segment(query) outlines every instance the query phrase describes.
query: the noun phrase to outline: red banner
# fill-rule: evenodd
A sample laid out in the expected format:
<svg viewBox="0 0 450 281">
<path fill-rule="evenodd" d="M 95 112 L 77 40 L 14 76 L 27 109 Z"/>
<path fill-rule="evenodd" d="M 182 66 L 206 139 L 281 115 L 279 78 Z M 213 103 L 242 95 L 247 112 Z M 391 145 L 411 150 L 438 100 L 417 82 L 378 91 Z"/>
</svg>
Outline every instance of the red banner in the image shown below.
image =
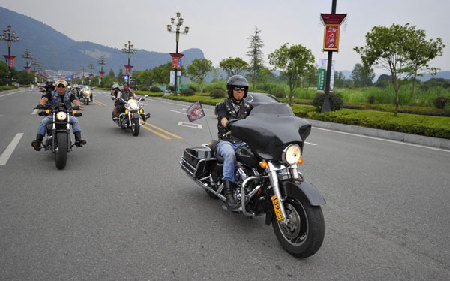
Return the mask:
<svg viewBox="0 0 450 281">
<path fill-rule="evenodd" d="M 338 24 L 327 24 L 326 23 L 325 28 L 323 51 L 339 51 L 339 41 L 340 25 Z"/>
<path fill-rule="evenodd" d="M 345 19 L 346 15 L 347 14 L 321 14 L 321 18 L 324 24 L 341 24 L 344 19 Z"/>
<path fill-rule="evenodd" d="M 10 66 L 8 67 L 14 67 L 14 60 L 15 56 L 7 56 L 5 55 L 6 64 Z"/>
<path fill-rule="evenodd" d="M 130 75 L 133 67 L 132 65 L 124 65 L 124 66 L 126 70 L 126 75 Z"/>
<path fill-rule="evenodd" d="M 181 58 L 185 55 L 181 53 L 170 53 L 170 54 L 172 57 L 172 68 L 175 69 L 181 69 Z"/>
<path fill-rule="evenodd" d="M 24 67 L 26 70 L 27 74 L 31 73 L 30 72 L 31 67 Z"/>
<path fill-rule="evenodd" d="M 100 74 L 100 78 L 102 78 L 104 73 L 106 72 L 100 71 L 99 74 Z"/>
</svg>

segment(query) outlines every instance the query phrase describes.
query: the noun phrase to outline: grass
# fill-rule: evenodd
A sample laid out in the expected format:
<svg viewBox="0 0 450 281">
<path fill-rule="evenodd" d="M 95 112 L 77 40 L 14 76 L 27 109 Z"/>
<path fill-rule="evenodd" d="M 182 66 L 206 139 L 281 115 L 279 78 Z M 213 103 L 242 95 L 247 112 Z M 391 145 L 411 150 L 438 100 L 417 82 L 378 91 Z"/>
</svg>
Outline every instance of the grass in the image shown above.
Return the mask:
<svg viewBox="0 0 450 281">
<path fill-rule="evenodd" d="M 15 86 L 0 86 L 0 91 L 10 90 L 13 89 L 17 89 L 17 87 Z"/>
</svg>

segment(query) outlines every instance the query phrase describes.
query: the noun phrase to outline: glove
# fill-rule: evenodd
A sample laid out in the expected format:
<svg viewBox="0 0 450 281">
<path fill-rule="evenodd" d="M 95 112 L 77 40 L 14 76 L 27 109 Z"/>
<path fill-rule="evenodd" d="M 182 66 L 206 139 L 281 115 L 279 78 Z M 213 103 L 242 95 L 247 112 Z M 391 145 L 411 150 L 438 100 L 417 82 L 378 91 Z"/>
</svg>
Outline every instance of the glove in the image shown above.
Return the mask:
<svg viewBox="0 0 450 281">
<path fill-rule="evenodd" d="M 226 128 L 227 130 L 231 130 L 231 127 L 234 122 L 238 121 L 238 119 L 231 119 L 227 121 L 226 124 Z"/>
<path fill-rule="evenodd" d="M 40 104 L 39 104 L 34 108 L 37 109 L 43 109 L 46 107 L 44 105 Z"/>
</svg>

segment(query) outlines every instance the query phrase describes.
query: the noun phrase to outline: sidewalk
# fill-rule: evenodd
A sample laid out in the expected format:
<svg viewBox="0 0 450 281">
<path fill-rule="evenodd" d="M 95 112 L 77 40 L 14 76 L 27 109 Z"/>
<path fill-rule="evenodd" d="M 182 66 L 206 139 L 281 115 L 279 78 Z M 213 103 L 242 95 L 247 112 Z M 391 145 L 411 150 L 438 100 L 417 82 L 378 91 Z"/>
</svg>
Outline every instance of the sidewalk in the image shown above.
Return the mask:
<svg viewBox="0 0 450 281">
<path fill-rule="evenodd" d="M 408 134 L 399 132 L 382 130 L 381 129 L 367 128 L 357 126 L 340 124 L 338 123 L 326 122 L 309 119 L 307 119 L 313 127 L 324 128 L 332 130 L 340 131 L 357 134 L 388 139 L 426 146 L 433 147 L 450 150 L 450 140 L 441 138 L 429 137 L 413 134 Z"/>
</svg>

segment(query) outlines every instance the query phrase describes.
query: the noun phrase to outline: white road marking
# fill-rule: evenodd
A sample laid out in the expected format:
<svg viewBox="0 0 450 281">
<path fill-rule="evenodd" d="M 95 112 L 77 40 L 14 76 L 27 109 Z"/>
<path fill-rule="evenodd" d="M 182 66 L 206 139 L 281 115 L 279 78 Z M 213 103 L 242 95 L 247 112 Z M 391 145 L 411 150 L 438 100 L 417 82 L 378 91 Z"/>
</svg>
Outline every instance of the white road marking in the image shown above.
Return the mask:
<svg viewBox="0 0 450 281">
<path fill-rule="evenodd" d="M 304 143 L 310 145 L 316 146 L 318 144 L 310 143 L 305 141 Z"/>
<path fill-rule="evenodd" d="M 200 124 L 191 123 L 185 122 L 178 122 L 178 125 L 181 126 L 190 127 L 188 128 L 202 129 L 202 125 Z"/>
<path fill-rule="evenodd" d="M 436 147 L 430 147 L 422 145 L 415 144 L 409 143 L 404 142 L 395 140 L 387 139 L 376 137 L 368 136 L 357 134 L 345 132 L 338 131 L 322 128 L 315 128 L 317 129 L 325 131 L 333 132 L 342 134 L 355 136 L 358 137 L 367 138 L 371 139 L 384 141 L 398 144 L 411 146 L 421 148 L 425 148 L 438 151 L 450 152 L 450 150 L 438 148 Z"/>
<path fill-rule="evenodd" d="M 6 164 L 13 152 L 15 148 L 19 142 L 23 135 L 23 133 L 17 133 L 16 135 L 11 142 L 0 156 L 0 166 L 2 166 L 6 165 Z"/>
<path fill-rule="evenodd" d="M 179 114 L 183 114 L 184 113 L 174 110 L 169 110 L 171 111 Z"/>
</svg>

